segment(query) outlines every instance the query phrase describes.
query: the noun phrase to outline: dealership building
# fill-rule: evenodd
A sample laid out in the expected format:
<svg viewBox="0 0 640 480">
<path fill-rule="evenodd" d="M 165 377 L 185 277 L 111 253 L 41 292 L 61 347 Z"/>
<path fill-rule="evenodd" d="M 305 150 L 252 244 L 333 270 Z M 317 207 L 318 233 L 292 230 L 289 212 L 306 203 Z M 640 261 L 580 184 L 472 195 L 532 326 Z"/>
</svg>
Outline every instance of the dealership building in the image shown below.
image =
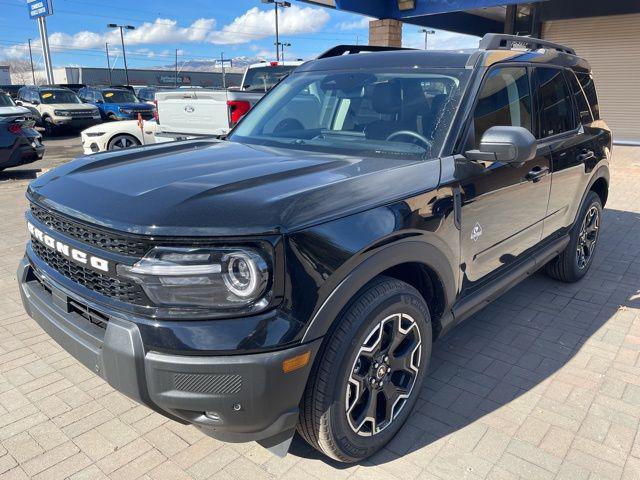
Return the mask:
<svg viewBox="0 0 640 480">
<path fill-rule="evenodd" d="M 124 69 L 112 69 L 110 76 L 108 68 L 78 67 L 66 67 L 53 69 L 53 76 L 57 84 L 116 85 L 123 85 L 127 83 Z M 133 69 L 128 69 L 129 81 L 130 85 L 161 86 L 170 87 L 176 85 L 176 77 L 173 70 L 155 69 Z M 223 76 L 221 71 L 180 71 L 177 76 L 177 86 L 197 86 L 215 88 L 223 86 Z M 226 86 L 239 86 L 242 79 L 243 68 L 226 69 L 225 75 Z M 36 72 L 36 78 L 46 78 L 45 72 Z"/>
<path fill-rule="evenodd" d="M 402 42 L 402 23 L 480 36 L 491 32 L 534 36 L 567 45 L 590 62 L 597 82 L 602 115 L 612 129 L 615 142 L 640 145 L 640 0 L 541 0 L 537 1 L 501 0 L 302 0 L 308 3 L 362 14 L 379 19 L 369 23 L 369 43 L 377 45 L 400 46 Z"/>
</svg>

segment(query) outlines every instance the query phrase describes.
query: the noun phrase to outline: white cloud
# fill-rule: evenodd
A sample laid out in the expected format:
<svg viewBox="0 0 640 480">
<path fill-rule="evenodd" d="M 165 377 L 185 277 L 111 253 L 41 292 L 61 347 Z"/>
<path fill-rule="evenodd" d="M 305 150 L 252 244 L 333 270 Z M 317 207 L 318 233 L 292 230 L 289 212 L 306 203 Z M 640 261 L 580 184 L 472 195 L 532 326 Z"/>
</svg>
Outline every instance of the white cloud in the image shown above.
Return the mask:
<svg viewBox="0 0 640 480">
<path fill-rule="evenodd" d="M 435 30 L 436 34 L 428 36 L 428 48 L 435 50 L 454 50 L 478 48 L 479 37 L 440 30 Z M 405 26 L 403 34 L 403 47 L 423 49 L 424 47 L 424 33 L 414 30 L 410 31 L 408 26 Z"/>
<path fill-rule="evenodd" d="M 275 13 L 273 9 L 261 10 L 257 7 L 253 7 L 242 15 L 236 18 L 232 22 L 221 29 L 210 33 L 206 39 L 210 42 L 216 44 L 240 44 L 267 37 L 275 34 Z M 292 7 L 279 10 L 279 34 L 284 35 L 294 35 L 304 33 L 314 33 L 320 31 L 330 19 L 329 13 L 324 8 L 300 7 L 292 4 Z"/>
<path fill-rule="evenodd" d="M 376 19 L 367 17 L 363 17 L 360 19 L 355 21 L 351 21 L 341 22 L 337 24 L 337 28 L 341 30 L 351 30 L 364 29 L 368 28 L 370 20 L 371 21 Z"/>
<path fill-rule="evenodd" d="M 138 26 L 133 30 L 125 30 L 125 43 L 129 46 L 206 42 L 222 45 L 242 44 L 272 36 L 275 29 L 275 15 L 273 7 L 261 11 L 258 7 L 253 7 L 220 29 L 216 29 L 216 20 L 211 18 L 202 18 L 185 27 L 179 26 L 177 20 L 159 17 L 152 22 L 146 22 Z M 319 32 L 330 19 L 329 13 L 322 8 L 292 6 L 279 11 L 279 30 L 282 35 L 292 35 Z M 104 49 L 104 44 L 108 42 L 114 51 L 120 43 L 119 30 L 114 29 L 101 32 L 83 31 L 73 34 L 58 32 L 53 33 L 48 37 L 52 51 L 69 51 L 69 49 Z M 0 58 L 16 59 L 28 56 L 28 48 L 26 43 L 0 48 Z M 151 50 L 146 49 L 142 54 L 153 58 Z M 39 42 L 32 42 L 33 48 L 39 48 Z"/>
</svg>

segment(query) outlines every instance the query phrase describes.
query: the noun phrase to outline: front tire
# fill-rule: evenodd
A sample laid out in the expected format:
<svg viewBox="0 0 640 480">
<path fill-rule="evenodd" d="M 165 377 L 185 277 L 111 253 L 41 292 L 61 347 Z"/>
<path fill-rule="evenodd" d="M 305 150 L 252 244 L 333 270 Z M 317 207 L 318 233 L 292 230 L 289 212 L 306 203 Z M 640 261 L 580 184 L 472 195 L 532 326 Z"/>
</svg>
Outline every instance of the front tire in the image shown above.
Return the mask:
<svg viewBox="0 0 640 480">
<path fill-rule="evenodd" d="M 140 145 L 140 142 L 134 137 L 130 135 L 124 134 L 120 134 L 122 135 L 117 135 L 110 140 L 107 147 L 107 150 L 117 150 L 135 147 Z"/>
<path fill-rule="evenodd" d="M 44 135 L 48 137 L 50 137 L 54 136 L 57 131 L 55 126 L 51 118 L 47 116 L 42 119 L 44 130 Z"/>
<path fill-rule="evenodd" d="M 598 243 L 602 218 L 602 203 L 600 197 L 594 192 L 590 190 L 580 211 L 579 219 L 571 230 L 569 243 L 561 254 L 546 265 L 546 273 L 553 278 L 568 283 L 573 283 L 584 277 L 592 264 Z"/>
<path fill-rule="evenodd" d="M 333 459 L 343 462 L 355 462 L 369 457 L 390 441 L 407 419 L 419 395 L 428 367 L 432 345 L 432 332 L 428 307 L 418 291 L 406 283 L 387 277 L 379 277 L 365 286 L 338 320 L 337 326 L 325 342 L 312 371 L 302 401 L 298 431 L 309 444 Z"/>
</svg>

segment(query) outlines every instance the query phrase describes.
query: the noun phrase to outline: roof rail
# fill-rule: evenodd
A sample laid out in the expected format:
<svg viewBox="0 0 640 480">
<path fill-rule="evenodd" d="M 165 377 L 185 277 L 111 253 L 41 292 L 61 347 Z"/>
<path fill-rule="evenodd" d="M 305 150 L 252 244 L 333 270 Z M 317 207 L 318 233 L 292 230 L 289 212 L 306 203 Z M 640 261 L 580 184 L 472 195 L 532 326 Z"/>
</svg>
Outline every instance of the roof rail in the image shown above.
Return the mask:
<svg viewBox="0 0 640 480">
<path fill-rule="evenodd" d="M 572 55 L 576 54 L 574 49 L 567 47 L 563 45 L 540 39 L 533 37 L 529 37 L 503 34 L 489 33 L 482 38 L 479 45 L 479 49 L 490 50 L 512 50 L 514 47 L 525 46 L 530 50 L 536 50 L 542 48 L 552 49 Z"/>
<path fill-rule="evenodd" d="M 396 51 L 399 50 L 414 50 L 414 49 L 398 47 L 380 46 L 358 45 L 340 45 L 333 47 L 316 57 L 316 59 L 320 59 L 341 56 L 345 54 L 351 55 L 366 52 Z"/>
</svg>

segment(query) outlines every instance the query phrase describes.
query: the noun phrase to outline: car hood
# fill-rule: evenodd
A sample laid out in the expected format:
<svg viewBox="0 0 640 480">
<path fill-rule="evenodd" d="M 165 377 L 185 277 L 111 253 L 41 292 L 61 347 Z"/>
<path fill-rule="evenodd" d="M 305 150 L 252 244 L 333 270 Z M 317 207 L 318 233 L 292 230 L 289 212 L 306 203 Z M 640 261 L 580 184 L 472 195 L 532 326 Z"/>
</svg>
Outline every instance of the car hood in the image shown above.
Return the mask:
<svg viewBox="0 0 640 480">
<path fill-rule="evenodd" d="M 110 105 L 115 106 L 119 108 L 129 109 L 144 110 L 153 110 L 152 106 L 146 103 L 121 103 L 117 104 L 107 104 Z"/>
<path fill-rule="evenodd" d="M 29 185 L 28 196 L 34 201 L 86 222 L 124 231 L 149 235 L 192 235 L 221 236 L 281 233 L 360 211 L 436 187 L 439 180 L 440 162 L 340 156 L 305 152 L 297 150 L 252 146 L 229 142 L 195 140 L 132 149 L 122 152 L 111 152 L 82 157 L 43 175 Z"/>
<path fill-rule="evenodd" d="M 32 115 L 32 112 L 28 109 L 24 107 L 18 106 L 4 106 L 0 108 L 0 117 L 16 116 L 23 115 Z"/>
</svg>

